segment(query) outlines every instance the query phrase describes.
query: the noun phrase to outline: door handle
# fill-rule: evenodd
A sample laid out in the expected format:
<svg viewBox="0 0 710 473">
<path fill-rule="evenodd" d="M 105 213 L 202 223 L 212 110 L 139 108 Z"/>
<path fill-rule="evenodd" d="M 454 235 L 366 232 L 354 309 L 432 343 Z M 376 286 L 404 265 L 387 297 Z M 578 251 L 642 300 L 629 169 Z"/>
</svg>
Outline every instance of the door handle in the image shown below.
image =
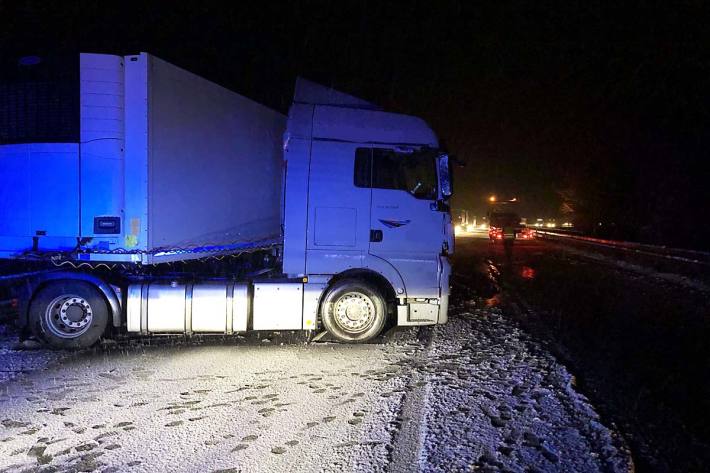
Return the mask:
<svg viewBox="0 0 710 473">
<path fill-rule="evenodd" d="M 370 230 L 370 242 L 381 242 L 383 239 L 383 234 L 382 230 Z"/>
</svg>

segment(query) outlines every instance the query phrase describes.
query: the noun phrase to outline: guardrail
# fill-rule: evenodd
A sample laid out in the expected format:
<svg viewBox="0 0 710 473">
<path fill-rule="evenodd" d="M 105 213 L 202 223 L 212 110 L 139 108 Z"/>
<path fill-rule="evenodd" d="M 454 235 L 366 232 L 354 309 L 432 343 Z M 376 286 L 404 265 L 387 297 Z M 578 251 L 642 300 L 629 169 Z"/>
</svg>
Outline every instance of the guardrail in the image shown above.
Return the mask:
<svg viewBox="0 0 710 473">
<path fill-rule="evenodd" d="M 556 231 L 536 230 L 536 235 L 544 239 L 575 242 L 583 244 L 608 248 L 629 252 L 640 255 L 656 257 L 688 263 L 706 266 L 710 266 L 710 253 L 701 251 L 666 247 L 633 242 L 619 241 L 582 236 L 577 234 L 563 233 Z"/>
</svg>

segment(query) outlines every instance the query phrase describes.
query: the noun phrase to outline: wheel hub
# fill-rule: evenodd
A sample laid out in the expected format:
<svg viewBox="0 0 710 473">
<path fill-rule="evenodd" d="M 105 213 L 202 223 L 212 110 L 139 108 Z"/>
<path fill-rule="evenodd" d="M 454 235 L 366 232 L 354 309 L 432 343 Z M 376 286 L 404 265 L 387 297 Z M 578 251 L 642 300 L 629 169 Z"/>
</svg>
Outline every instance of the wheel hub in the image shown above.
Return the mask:
<svg viewBox="0 0 710 473">
<path fill-rule="evenodd" d="M 63 295 L 54 299 L 48 306 L 45 315 L 45 320 L 47 327 L 53 334 L 63 338 L 73 338 L 77 337 L 86 331 L 89 327 L 93 319 L 93 312 L 90 305 L 84 298 L 74 295 Z"/>
<path fill-rule="evenodd" d="M 345 315 L 352 321 L 359 321 L 362 317 L 367 315 L 362 309 L 361 307 L 357 306 L 350 306 L 345 309 Z"/>
<path fill-rule="evenodd" d="M 352 292 L 344 295 L 336 301 L 334 309 L 335 321 L 344 329 L 350 332 L 362 332 L 371 326 L 375 319 L 375 307 L 370 298 L 363 294 Z"/>
</svg>

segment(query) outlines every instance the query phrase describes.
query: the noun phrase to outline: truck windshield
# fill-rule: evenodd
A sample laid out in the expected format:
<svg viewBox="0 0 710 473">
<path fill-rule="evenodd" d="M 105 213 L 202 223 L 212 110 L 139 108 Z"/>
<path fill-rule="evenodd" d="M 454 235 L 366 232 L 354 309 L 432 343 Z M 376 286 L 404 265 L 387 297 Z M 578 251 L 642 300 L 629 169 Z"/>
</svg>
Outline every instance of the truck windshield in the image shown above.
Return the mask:
<svg viewBox="0 0 710 473">
<path fill-rule="evenodd" d="M 374 148 L 373 152 L 372 179 L 372 188 L 379 188 L 405 190 L 418 199 L 433 200 L 437 198 L 437 179 L 435 163 L 436 152 L 429 149 L 406 151 L 391 149 Z"/>
</svg>

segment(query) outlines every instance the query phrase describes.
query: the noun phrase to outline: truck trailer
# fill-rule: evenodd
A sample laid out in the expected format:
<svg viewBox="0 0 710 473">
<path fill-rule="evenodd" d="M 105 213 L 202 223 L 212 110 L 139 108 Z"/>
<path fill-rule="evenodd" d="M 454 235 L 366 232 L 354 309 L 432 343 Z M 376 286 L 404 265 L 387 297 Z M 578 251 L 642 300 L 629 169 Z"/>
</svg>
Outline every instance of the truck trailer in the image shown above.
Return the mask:
<svg viewBox="0 0 710 473">
<path fill-rule="evenodd" d="M 0 257 L 26 270 L 3 275 L 3 281 L 11 281 L 19 303 L 18 326 L 56 348 L 83 348 L 116 334 L 230 334 L 255 330 L 327 330 L 336 340 L 362 343 L 376 337 L 387 325 L 428 325 L 446 322 L 453 234 L 448 202 L 453 190 L 448 155 L 439 148 L 436 134 L 419 118 L 385 111 L 371 103 L 299 77 L 288 117 L 147 53 L 126 56 L 81 53 L 77 58 L 24 60 L 0 74 Z"/>
</svg>

